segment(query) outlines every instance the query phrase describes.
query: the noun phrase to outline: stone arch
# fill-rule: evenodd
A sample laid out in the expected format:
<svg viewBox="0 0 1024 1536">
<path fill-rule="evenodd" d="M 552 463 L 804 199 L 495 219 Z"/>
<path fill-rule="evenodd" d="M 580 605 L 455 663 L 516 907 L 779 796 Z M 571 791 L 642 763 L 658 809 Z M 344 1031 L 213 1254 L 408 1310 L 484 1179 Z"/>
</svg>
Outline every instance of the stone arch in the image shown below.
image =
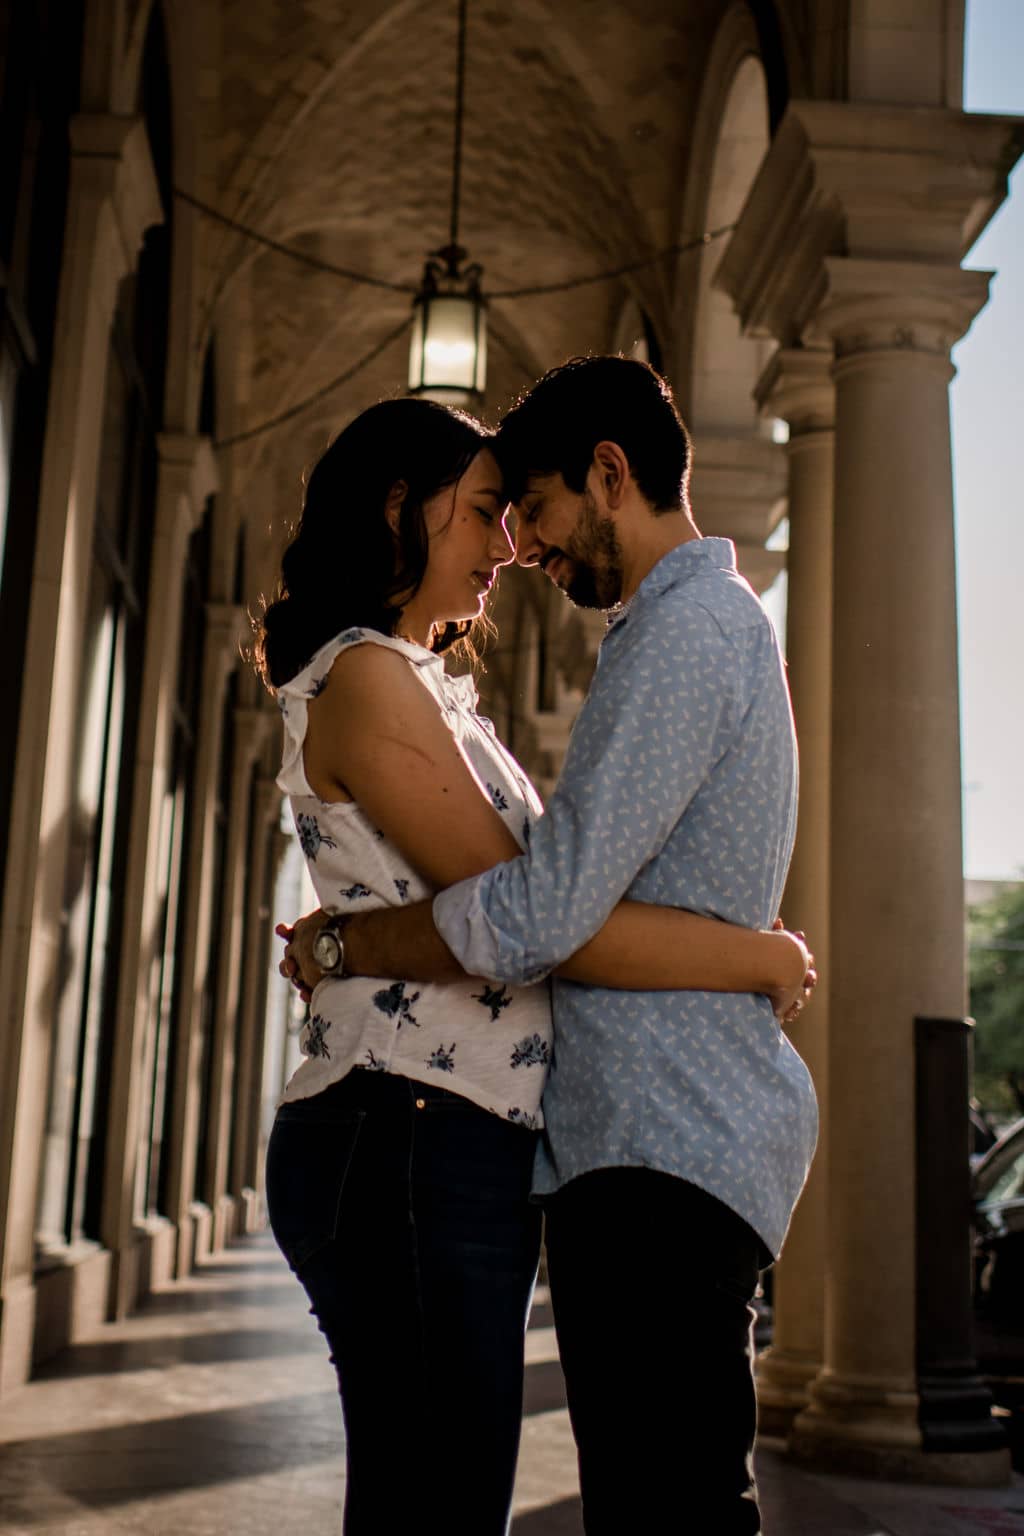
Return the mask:
<svg viewBox="0 0 1024 1536">
<path fill-rule="evenodd" d="M 736 0 L 724 17 L 711 48 L 700 102 L 684 211 L 682 240 L 735 223 L 769 144 L 769 107 L 767 81 L 759 49 L 759 34 L 746 0 Z M 695 256 L 683 255 L 680 260 L 680 305 L 686 320 L 680 334 L 689 344 L 678 361 L 687 380 L 683 395 L 693 431 L 756 431 L 756 412 L 751 392 L 766 358 L 765 344 L 745 338 L 727 297 L 713 289 L 713 277 L 722 253 L 722 242 L 716 239 Z"/>
<path fill-rule="evenodd" d="M 746 0 L 747 5 L 757 34 L 758 54 L 763 69 L 767 109 L 771 132 L 777 128 L 792 92 L 791 86 L 792 50 L 794 42 L 792 31 L 785 28 L 784 19 L 775 0 Z"/>
<path fill-rule="evenodd" d="M 631 292 L 625 299 L 616 324 L 612 342 L 612 351 L 633 357 L 648 363 L 659 371 L 663 370 L 663 362 L 660 342 L 650 317 L 635 296 Z"/>
<path fill-rule="evenodd" d="M 696 443 L 692 487 L 697 520 L 704 531 L 734 538 L 741 570 L 761 592 L 772 583 L 785 561 L 781 552 L 765 550 L 765 541 L 784 512 L 785 466 L 781 449 L 771 441 L 771 425 L 760 418 L 753 392 L 773 347 L 770 341 L 746 337 L 727 297 L 716 288 L 714 279 L 726 242 L 723 237 L 679 258 L 677 300 L 679 347 L 676 359 L 679 398 Z M 760 31 L 747 0 L 735 0 L 724 15 L 711 47 L 699 106 L 684 209 L 683 240 L 733 225 L 738 218 L 770 143 L 769 85 L 760 48 Z"/>
</svg>

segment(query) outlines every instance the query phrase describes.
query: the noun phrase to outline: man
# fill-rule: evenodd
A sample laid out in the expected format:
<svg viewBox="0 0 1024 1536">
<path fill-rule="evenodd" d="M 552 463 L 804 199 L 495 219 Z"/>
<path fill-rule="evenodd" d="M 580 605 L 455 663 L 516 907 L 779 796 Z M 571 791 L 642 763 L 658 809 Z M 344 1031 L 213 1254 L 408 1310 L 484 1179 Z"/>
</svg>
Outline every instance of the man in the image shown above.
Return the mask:
<svg viewBox="0 0 1024 1536">
<path fill-rule="evenodd" d="M 412 909 L 359 914 L 344 929 L 345 955 L 361 973 L 412 977 L 449 974 L 453 956 L 471 974 L 508 982 L 538 981 L 587 942 L 622 896 L 691 909 L 755 927 L 771 925 L 781 897 L 795 826 L 796 756 L 783 668 L 771 624 L 736 567 L 729 541 L 701 538 L 688 506 L 689 442 L 666 383 L 645 365 L 619 357 L 577 359 L 548 374 L 505 418 L 495 445 L 517 513 L 516 558 L 540 568 L 577 603 L 614 610 L 554 794 L 525 854 Z M 587 1534 L 686 1531 L 742 1536 L 760 1529 L 751 1465 L 755 1409 L 749 1350 L 750 1304 L 760 1270 L 777 1255 L 813 1152 L 817 1114 L 809 1075 L 762 1000 L 746 994 L 614 992 L 555 979 L 555 1052 L 544 1100 L 546 1138 L 534 1185 L 544 1204 L 552 1300 L 580 1466 Z"/>
</svg>

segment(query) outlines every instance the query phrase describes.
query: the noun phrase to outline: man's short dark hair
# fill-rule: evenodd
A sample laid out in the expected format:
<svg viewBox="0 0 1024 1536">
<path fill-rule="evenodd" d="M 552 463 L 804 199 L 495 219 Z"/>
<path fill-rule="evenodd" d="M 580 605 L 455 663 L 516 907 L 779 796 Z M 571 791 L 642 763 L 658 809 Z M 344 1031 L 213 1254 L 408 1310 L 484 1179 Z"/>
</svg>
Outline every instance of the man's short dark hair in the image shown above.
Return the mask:
<svg viewBox="0 0 1024 1536">
<path fill-rule="evenodd" d="M 677 410 L 669 383 L 644 362 L 620 356 L 575 357 L 544 375 L 536 385 L 519 399 L 502 421 L 493 447 L 503 472 L 506 493 L 513 502 L 521 501 L 529 476 L 560 473 L 569 489 L 582 493 L 598 442 L 615 442 L 625 454 L 639 490 L 655 511 L 676 510 L 686 505 L 691 453 L 689 434 Z"/>
</svg>

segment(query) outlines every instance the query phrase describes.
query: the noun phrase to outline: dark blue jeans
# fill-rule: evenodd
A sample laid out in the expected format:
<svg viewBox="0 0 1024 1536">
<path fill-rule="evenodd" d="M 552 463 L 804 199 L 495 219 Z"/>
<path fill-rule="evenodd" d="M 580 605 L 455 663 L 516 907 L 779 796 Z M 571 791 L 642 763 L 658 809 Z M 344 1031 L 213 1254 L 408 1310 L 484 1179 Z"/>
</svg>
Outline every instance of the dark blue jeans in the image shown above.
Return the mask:
<svg viewBox="0 0 1024 1536">
<path fill-rule="evenodd" d="M 435 1528 L 455 1536 L 501 1536 L 507 1529 L 521 1422 L 524 1335 L 539 1250 L 541 1212 L 528 1201 L 536 1136 L 442 1089 L 388 1074 L 357 1069 L 321 1094 L 279 1107 L 268 1150 L 266 1181 L 268 1211 L 275 1238 L 306 1291 L 337 1371 L 347 1440 L 346 1536 Z"/>
<path fill-rule="evenodd" d="M 646 1168 L 616 1167 L 583 1174 L 545 1201 L 547 1259 L 555 1324 L 579 1462 L 586 1536 L 617 1536 L 634 1531 L 645 1536 L 755 1536 L 761 1529 L 752 1469 L 756 1408 L 751 1366 L 751 1305 L 761 1265 L 771 1259 L 750 1227 L 720 1201 L 686 1181 Z"/>
</svg>

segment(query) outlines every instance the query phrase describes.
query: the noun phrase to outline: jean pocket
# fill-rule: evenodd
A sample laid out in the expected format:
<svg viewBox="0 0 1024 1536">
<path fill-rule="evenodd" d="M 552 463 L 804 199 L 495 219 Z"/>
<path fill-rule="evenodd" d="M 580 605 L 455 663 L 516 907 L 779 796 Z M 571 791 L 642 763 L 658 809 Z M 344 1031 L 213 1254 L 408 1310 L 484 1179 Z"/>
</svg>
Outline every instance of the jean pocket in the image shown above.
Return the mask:
<svg viewBox="0 0 1024 1536">
<path fill-rule="evenodd" d="M 342 1197 L 365 1112 L 355 1111 L 334 1119 L 277 1115 L 268 1145 L 266 1168 L 266 1203 L 273 1235 L 290 1266 L 297 1274 L 312 1256 L 337 1236 Z"/>
</svg>

